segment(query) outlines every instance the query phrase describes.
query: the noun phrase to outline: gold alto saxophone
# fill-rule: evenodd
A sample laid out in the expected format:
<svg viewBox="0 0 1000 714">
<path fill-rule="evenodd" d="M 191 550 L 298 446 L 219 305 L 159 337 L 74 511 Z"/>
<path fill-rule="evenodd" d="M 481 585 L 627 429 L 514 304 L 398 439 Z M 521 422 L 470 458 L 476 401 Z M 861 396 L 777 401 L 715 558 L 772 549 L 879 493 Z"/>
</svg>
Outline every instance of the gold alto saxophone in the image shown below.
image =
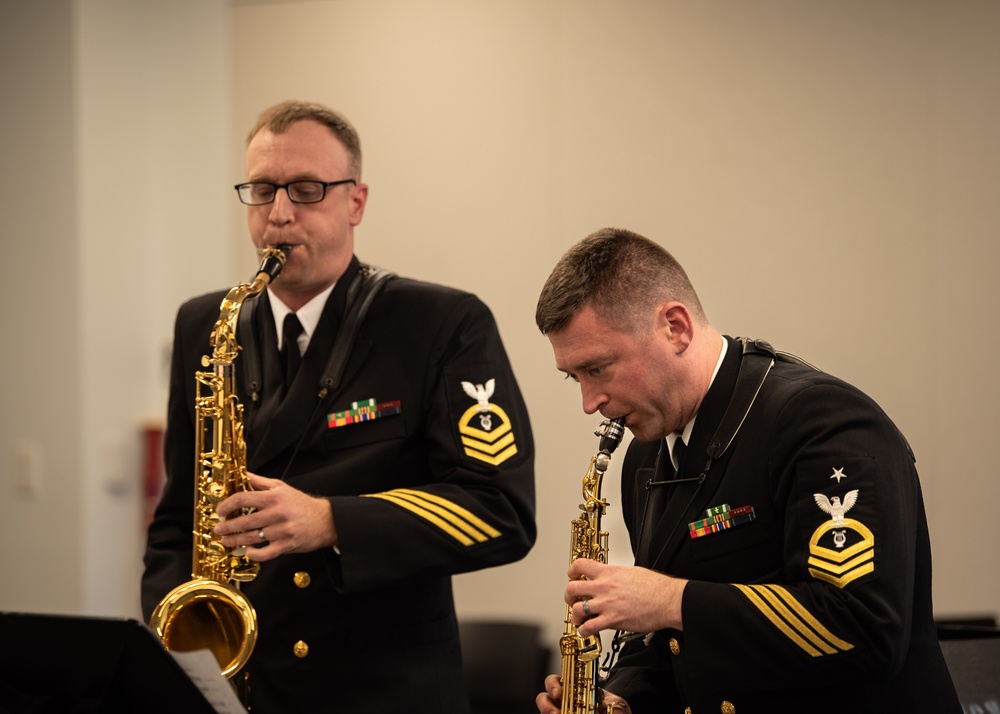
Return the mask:
<svg viewBox="0 0 1000 714">
<path fill-rule="evenodd" d="M 263 258 L 254 280 L 233 287 L 221 302 L 220 315 L 211 333 L 212 357 L 202 356 L 202 366 L 212 370 L 196 372 L 195 480 L 192 579 L 176 587 L 158 604 L 151 617 L 150 625 L 169 651 L 211 650 L 218 661 L 223 675 L 229 679 L 247 663 L 257 639 L 257 618 L 255 610 L 239 588 L 240 583 L 254 580 L 261 566 L 247 557 L 245 547 L 226 549 L 213 531 L 220 519 L 215 510 L 219 502 L 235 492 L 250 490 L 246 469 L 246 447 L 243 436 L 243 407 L 237 397 L 234 362 L 240 348 L 236 340 L 238 317 L 244 301 L 260 294 L 280 272 L 285 263 L 287 247 L 263 249 Z"/>
<path fill-rule="evenodd" d="M 613 420 L 604 420 L 595 434 L 600 437 L 598 452 L 592 457 L 590 466 L 582 481 L 583 501 L 580 516 L 571 522 L 570 564 L 578 558 L 586 558 L 607 564 L 608 552 L 608 531 L 601 531 L 601 519 L 608 504 L 601 496 L 602 479 L 610 463 L 611 455 L 620 443 L 624 430 L 624 417 Z M 572 620 L 572 605 L 567 605 L 563 634 L 560 640 L 562 697 L 561 702 L 561 714 L 594 714 L 601 702 L 598 690 L 598 662 L 602 647 L 599 635 L 580 636 Z"/>
</svg>

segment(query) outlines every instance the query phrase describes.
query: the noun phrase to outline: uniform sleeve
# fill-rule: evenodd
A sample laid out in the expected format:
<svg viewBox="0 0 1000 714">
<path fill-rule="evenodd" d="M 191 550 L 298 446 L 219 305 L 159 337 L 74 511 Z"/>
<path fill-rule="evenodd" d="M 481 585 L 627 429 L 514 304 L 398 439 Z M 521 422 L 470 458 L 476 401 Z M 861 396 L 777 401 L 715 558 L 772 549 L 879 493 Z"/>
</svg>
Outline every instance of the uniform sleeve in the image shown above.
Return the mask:
<svg viewBox="0 0 1000 714">
<path fill-rule="evenodd" d="M 340 549 L 338 580 L 344 592 L 356 592 L 407 579 L 455 574 L 508 563 L 523 557 L 534 543 L 534 450 L 527 410 L 489 308 L 469 294 L 438 320 L 430 315 L 423 324 L 436 328 L 426 382 L 420 469 L 427 474 L 426 482 L 351 496 L 331 496 Z"/>
<path fill-rule="evenodd" d="M 670 656 L 679 686 L 695 692 L 719 681 L 750 691 L 886 678 L 899 670 L 906 656 L 913 608 L 920 496 L 914 464 L 905 441 L 887 417 L 869 398 L 843 384 L 818 384 L 800 391 L 777 412 L 766 464 L 776 507 L 784 543 L 784 569 L 760 582 L 735 583 L 691 581 L 683 597 L 684 633 L 676 633 L 679 645 Z"/>
</svg>

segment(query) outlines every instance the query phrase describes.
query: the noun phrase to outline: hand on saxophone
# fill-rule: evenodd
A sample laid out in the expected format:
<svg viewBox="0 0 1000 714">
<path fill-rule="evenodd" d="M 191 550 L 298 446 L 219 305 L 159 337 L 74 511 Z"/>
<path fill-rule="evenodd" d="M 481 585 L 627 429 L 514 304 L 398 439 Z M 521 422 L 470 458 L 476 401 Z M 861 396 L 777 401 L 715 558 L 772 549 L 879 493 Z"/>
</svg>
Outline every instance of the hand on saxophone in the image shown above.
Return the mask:
<svg viewBox="0 0 1000 714">
<path fill-rule="evenodd" d="M 283 481 L 247 473 L 252 490 L 235 492 L 219 503 L 216 511 L 223 519 L 215 528 L 215 533 L 222 536 L 222 544 L 228 548 L 247 546 L 247 557 L 255 561 L 269 561 L 285 553 L 303 553 L 337 545 L 337 535 L 331 505 L 327 499 L 306 494 Z M 248 514 L 227 518 L 242 509 L 252 509 Z"/>
<path fill-rule="evenodd" d="M 545 691 L 537 696 L 535 702 L 540 714 L 561 714 L 561 704 L 562 688 L 559 674 L 550 674 L 544 681 Z M 598 708 L 598 712 L 608 712 L 610 707 L 613 712 L 629 712 L 628 705 L 623 698 L 603 689 L 602 703 Z"/>
<path fill-rule="evenodd" d="M 606 630 L 621 630 L 633 632 L 653 632 L 664 628 L 683 629 L 681 606 L 684 589 L 688 581 L 676 578 L 641 567 L 608 565 L 580 557 L 572 563 L 568 572 L 569 581 L 564 594 L 564 601 L 572 607 L 573 620 L 579 635 L 584 637 Z"/>
</svg>

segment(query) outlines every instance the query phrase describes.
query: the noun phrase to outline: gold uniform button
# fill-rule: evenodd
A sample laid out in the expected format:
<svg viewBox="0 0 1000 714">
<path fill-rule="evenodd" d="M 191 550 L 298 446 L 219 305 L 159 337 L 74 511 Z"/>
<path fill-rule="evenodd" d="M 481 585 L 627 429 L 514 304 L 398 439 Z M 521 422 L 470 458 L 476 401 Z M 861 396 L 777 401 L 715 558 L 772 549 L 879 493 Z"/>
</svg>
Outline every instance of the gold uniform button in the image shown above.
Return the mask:
<svg viewBox="0 0 1000 714">
<path fill-rule="evenodd" d="M 300 640 L 293 645 L 293 652 L 296 657 L 300 658 L 304 658 L 308 655 L 309 647 L 304 641 Z"/>
<path fill-rule="evenodd" d="M 722 714 L 735 714 L 736 710 L 735 706 L 730 702 L 724 699 L 721 705 L 721 710 Z"/>
<path fill-rule="evenodd" d="M 684 714 L 692 714 L 692 710 L 690 707 L 686 707 L 684 711 Z"/>
<path fill-rule="evenodd" d="M 299 571 L 294 574 L 293 579 L 295 585 L 300 588 L 305 588 L 309 586 L 311 582 L 311 578 L 308 572 L 303 571 Z"/>
<path fill-rule="evenodd" d="M 673 655 L 678 655 L 680 652 L 680 645 L 679 641 L 675 638 L 669 638 L 669 646 L 670 650 Z"/>
</svg>

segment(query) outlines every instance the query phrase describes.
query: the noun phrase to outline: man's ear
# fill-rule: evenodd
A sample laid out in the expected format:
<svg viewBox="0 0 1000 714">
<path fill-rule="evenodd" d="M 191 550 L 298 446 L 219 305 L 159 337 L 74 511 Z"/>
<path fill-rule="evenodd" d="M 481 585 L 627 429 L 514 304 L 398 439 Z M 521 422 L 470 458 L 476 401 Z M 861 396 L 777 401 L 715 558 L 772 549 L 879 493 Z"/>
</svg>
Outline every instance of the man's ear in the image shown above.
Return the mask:
<svg viewBox="0 0 1000 714">
<path fill-rule="evenodd" d="M 692 343 L 694 326 L 690 312 L 684 304 L 675 301 L 661 304 L 658 308 L 657 317 L 658 331 L 672 344 L 678 353 L 683 352 Z"/>
<path fill-rule="evenodd" d="M 363 217 L 368 195 L 368 188 L 367 184 L 359 184 L 353 188 L 350 199 L 351 203 L 350 218 L 350 222 L 352 226 L 356 226 L 360 224 Z"/>
</svg>

